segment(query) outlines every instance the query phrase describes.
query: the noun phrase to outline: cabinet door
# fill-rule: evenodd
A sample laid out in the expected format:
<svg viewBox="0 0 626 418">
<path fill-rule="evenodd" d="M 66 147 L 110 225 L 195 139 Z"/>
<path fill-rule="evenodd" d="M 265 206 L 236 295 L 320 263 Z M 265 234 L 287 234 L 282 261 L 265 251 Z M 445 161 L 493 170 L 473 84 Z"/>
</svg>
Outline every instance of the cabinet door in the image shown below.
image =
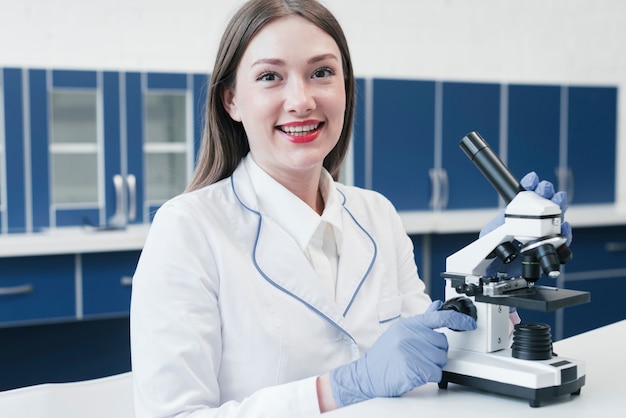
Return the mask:
<svg viewBox="0 0 626 418">
<path fill-rule="evenodd" d="M 448 195 L 447 204 L 443 206 L 448 209 L 468 209 L 498 207 L 498 194 L 491 185 L 460 149 L 459 144 L 462 138 L 471 131 L 477 131 L 488 142 L 494 153 L 498 154 L 500 147 L 500 85 L 485 83 L 462 83 L 444 82 L 443 87 L 441 152 L 442 156 L 442 166 L 447 174 L 448 182 Z"/>
<path fill-rule="evenodd" d="M 136 179 L 136 184 L 130 195 L 130 207 L 135 208 L 131 222 L 149 222 L 154 211 L 167 200 L 184 191 L 191 177 L 195 162 L 195 156 L 200 143 L 202 126 L 200 122 L 205 103 L 199 104 L 198 100 L 205 100 L 207 76 L 176 73 L 127 73 L 126 78 L 126 117 L 127 175 Z"/>
<path fill-rule="evenodd" d="M 33 69 L 28 71 L 31 150 L 32 208 L 33 227 L 35 231 L 47 227 L 81 225 L 104 226 L 108 224 L 106 208 L 106 196 L 103 186 L 105 182 L 105 157 L 110 157 L 110 148 L 119 150 L 119 122 L 111 108 L 111 102 L 119 102 L 119 84 L 111 82 L 112 77 L 94 71 L 46 70 Z M 105 118 L 112 119 L 114 126 L 105 123 Z"/>
<path fill-rule="evenodd" d="M 508 90 L 508 152 L 507 165 L 510 171 L 520 180 L 526 174 L 531 171 L 535 171 L 542 180 L 551 181 L 556 187 L 558 183 L 558 172 L 560 153 L 561 125 L 561 86 L 509 85 Z"/>
<path fill-rule="evenodd" d="M 397 210 L 423 210 L 429 208 L 431 189 L 428 172 L 434 167 L 434 154 L 435 82 L 408 80 L 376 79 L 373 82 L 373 133 L 372 156 L 372 188 L 382 193 L 393 202 Z"/>
<path fill-rule="evenodd" d="M 0 157 L 2 161 L 0 165 L 3 169 L 0 175 L 0 188 L 5 189 L 0 192 L 0 209 L 1 213 L 0 222 L 2 232 L 25 232 L 27 227 L 25 204 L 25 173 L 24 136 L 23 71 L 19 69 L 8 69 L 4 68 L 0 74 L 0 100 L 3 100 L 0 104 L 0 127 L 2 131 L 0 135 Z"/>
<path fill-rule="evenodd" d="M 567 152 L 567 182 L 560 187 L 568 192 L 571 203 L 580 204 L 613 203 L 615 199 L 615 191 L 617 140 L 616 136 L 617 122 L 617 89 L 612 87 L 568 87 L 568 105 L 567 128 L 568 133 Z"/>
<path fill-rule="evenodd" d="M 351 144 L 352 148 L 352 172 L 347 175 L 352 177 L 354 185 L 363 188 L 370 188 L 371 179 L 368 173 L 371 169 L 371 160 L 368 161 L 370 151 L 371 153 L 370 144 L 365 141 L 368 141 L 367 129 L 368 115 L 368 95 L 371 94 L 367 89 L 368 83 L 365 79 L 356 78 L 356 97 L 353 136 Z M 349 167 L 350 165 L 344 164 L 342 171 Z"/>
<path fill-rule="evenodd" d="M 83 313 L 84 317 L 127 315 L 129 312 L 132 283 L 132 279 L 140 253 L 139 251 L 128 251 L 124 252 L 102 253 L 82 254 Z"/>
<path fill-rule="evenodd" d="M 75 257 L 70 254 L 60 256 L 47 256 L 4 258 L 0 258 L 0 321 L 0 326 L 37 322 L 59 321 L 72 319 L 76 318 L 75 289 Z"/>
</svg>

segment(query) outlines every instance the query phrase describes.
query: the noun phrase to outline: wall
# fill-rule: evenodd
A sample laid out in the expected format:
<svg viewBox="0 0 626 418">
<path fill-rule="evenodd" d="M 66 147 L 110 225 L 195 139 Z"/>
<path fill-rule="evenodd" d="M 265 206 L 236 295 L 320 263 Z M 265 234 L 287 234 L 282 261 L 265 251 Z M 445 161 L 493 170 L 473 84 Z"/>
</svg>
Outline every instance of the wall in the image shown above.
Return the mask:
<svg viewBox="0 0 626 418">
<path fill-rule="evenodd" d="M 626 86 L 626 3 L 620 0 L 424 0 L 323 0 L 341 21 L 350 42 L 357 76 L 371 76 L 476 81 L 618 85 L 623 91 Z M 221 32 L 227 19 L 244 0 L 223 1 L 191 0 L 110 0 L 97 2 L 77 0 L 0 0 L 0 66 L 209 72 Z M 605 157 L 618 159 L 617 200 L 626 206 L 626 144 L 620 140 L 617 155 Z M 619 126 L 626 122 L 626 105 L 623 93 L 619 96 Z M 622 128 L 619 133 L 620 139 L 626 134 Z"/>
</svg>

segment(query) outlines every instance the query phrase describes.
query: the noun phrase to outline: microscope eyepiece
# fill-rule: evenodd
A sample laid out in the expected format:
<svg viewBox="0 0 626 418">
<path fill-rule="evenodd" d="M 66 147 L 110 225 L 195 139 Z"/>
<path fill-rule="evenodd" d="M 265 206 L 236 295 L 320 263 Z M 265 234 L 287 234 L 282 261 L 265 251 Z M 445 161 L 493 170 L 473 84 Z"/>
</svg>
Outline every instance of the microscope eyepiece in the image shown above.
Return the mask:
<svg viewBox="0 0 626 418">
<path fill-rule="evenodd" d="M 511 202 L 516 195 L 524 189 L 515 177 L 497 156 L 478 132 L 470 132 L 461 140 L 460 145 L 461 148 L 469 158 L 479 169 L 506 202 L 507 204 Z"/>
</svg>

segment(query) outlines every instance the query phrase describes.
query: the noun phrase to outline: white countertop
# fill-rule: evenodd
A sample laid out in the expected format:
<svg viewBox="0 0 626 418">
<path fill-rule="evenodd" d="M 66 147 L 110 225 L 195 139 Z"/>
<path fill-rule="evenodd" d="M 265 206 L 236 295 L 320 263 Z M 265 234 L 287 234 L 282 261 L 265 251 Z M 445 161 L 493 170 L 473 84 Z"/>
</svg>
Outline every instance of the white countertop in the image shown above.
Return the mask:
<svg viewBox="0 0 626 418">
<path fill-rule="evenodd" d="M 88 227 L 65 227 L 36 233 L 24 234 L 7 234 L 0 237 L 0 257 L 29 256 L 61 254 L 72 254 L 117 251 L 140 250 L 142 249 L 149 230 L 150 224 L 131 225 L 125 229 L 113 230 L 100 230 Z"/>
<path fill-rule="evenodd" d="M 477 232 L 498 214 L 499 209 L 477 209 L 471 210 L 420 211 L 411 211 L 399 212 L 406 231 L 410 234 L 445 233 L 468 233 Z M 594 227 L 626 224 L 626 208 L 622 208 L 616 205 L 577 205 L 571 207 L 567 210 L 565 218 L 573 227 Z"/>
<path fill-rule="evenodd" d="M 623 356 L 626 351 L 626 320 L 554 343 L 554 351 L 561 356 L 586 361 L 586 383 L 582 388 L 580 396 L 565 396 L 553 401 L 547 402 L 536 408 L 531 408 L 526 400 L 483 392 L 464 386 L 450 384 L 447 390 L 439 389 L 436 383 L 427 384 L 399 398 L 379 398 L 357 404 L 325 414 L 327 418 L 434 417 L 489 417 L 510 418 L 526 416 L 533 417 L 550 417 L 587 418 L 597 416 L 620 416 L 619 410 L 623 410 L 623 399 L 626 395 L 626 361 Z"/>
<path fill-rule="evenodd" d="M 100 230 L 88 227 L 65 227 L 34 233 L 14 233 L 0 235 L 0 257 L 28 256 L 62 254 L 72 254 L 115 251 L 142 250 L 150 225 L 140 224 L 117 230 Z M 478 210 L 418 211 L 400 212 L 400 216 L 408 234 L 454 233 L 476 233 L 498 213 L 498 209 Z M 626 209 L 622 209 L 615 205 L 592 205 L 590 206 L 574 206 L 567 210 L 566 219 L 574 227 L 591 227 L 615 225 L 626 225 Z"/>
</svg>

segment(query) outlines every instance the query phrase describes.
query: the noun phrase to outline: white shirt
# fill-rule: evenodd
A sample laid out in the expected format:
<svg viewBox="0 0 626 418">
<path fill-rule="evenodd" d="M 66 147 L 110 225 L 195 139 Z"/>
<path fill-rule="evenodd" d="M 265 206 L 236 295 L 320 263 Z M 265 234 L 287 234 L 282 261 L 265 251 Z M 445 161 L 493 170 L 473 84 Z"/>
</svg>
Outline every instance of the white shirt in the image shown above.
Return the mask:
<svg viewBox="0 0 626 418">
<path fill-rule="evenodd" d="M 262 211 L 277 223 L 294 239 L 318 274 L 323 287 L 331 299 L 335 300 L 335 293 L 338 261 L 342 235 L 341 202 L 332 176 L 324 169 L 320 178 L 319 189 L 325 204 L 324 211 L 320 217 L 312 208 L 275 180 L 257 165 L 250 154 L 243 160 L 248 171 Z"/>
</svg>

